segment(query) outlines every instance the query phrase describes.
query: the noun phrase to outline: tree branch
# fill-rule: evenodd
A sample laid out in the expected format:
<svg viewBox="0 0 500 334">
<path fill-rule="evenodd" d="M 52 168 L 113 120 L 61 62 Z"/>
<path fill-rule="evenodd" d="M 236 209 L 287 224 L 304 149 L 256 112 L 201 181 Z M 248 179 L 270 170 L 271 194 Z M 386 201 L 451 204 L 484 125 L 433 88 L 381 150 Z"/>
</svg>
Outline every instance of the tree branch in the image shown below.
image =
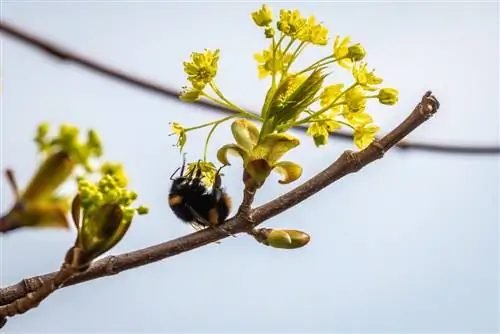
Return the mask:
<svg viewBox="0 0 500 334">
<path fill-rule="evenodd" d="M 372 142 L 366 149 L 358 152 L 346 151 L 331 165 L 320 173 L 294 189 L 278 198 L 250 211 L 249 219 L 237 214 L 222 225 L 225 230 L 233 234 L 240 233 L 251 233 L 252 228 L 303 201 L 344 176 L 358 171 L 365 166 L 374 161 L 383 157 L 386 152 L 435 113 L 439 107 L 438 101 L 428 91 L 409 116 L 396 128 L 380 140 Z M 150 247 L 116 256 L 108 256 L 92 264 L 88 270 L 69 279 L 61 287 L 68 286 L 103 277 L 117 274 L 123 271 L 142 266 L 195 249 L 208 244 L 229 237 L 222 230 L 209 228 Z M 52 273 L 41 276 L 25 279 L 18 283 L 0 290 L 0 305 L 9 304 L 40 288 L 45 282 L 53 280 L 57 273 Z M 250 206 L 254 196 L 248 192 L 246 202 Z"/>
<path fill-rule="evenodd" d="M 0 21 L 0 31 L 63 62 L 74 63 L 97 73 L 114 79 L 137 88 L 164 96 L 175 100 L 180 103 L 185 103 L 179 99 L 179 90 L 161 86 L 159 84 L 128 74 L 121 70 L 114 69 L 99 62 L 70 51 L 65 48 L 54 43 L 35 36 L 16 27 L 11 24 L 4 21 Z M 465 154 L 500 154 L 500 147 L 496 146 L 475 146 L 453 145 L 444 145 L 428 143 L 406 142 L 397 143 L 396 147 L 401 149 L 410 150 L 417 150 L 429 152 Z M 229 109 L 213 103 L 203 100 L 195 101 L 199 107 L 228 114 L 235 114 L 234 110 Z M 351 134 L 339 132 L 334 132 L 329 135 L 339 139 L 352 140 L 353 138 Z M 299 126 L 294 128 L 305 132 L 307 128 Z"/>
</svg>

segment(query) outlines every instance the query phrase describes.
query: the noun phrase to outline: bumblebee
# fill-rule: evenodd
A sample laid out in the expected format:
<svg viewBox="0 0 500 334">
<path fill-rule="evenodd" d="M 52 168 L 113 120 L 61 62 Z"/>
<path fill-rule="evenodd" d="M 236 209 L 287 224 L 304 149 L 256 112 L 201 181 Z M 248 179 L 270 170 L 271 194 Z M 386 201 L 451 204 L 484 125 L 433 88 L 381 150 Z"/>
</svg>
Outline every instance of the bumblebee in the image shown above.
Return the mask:
<svg viewBox="0 0 500 334">
<path fill-rule="evenodd" d="M 183 221 L 190 224 L 197 229 L 208 227 L 216 228 L 225 221 L 231 211 L 232 203 L 231 199 L 222 187 L 222 182 L 219 168 L 215 176 L 215 182 L 210 190 L 203 183 L 201 177 L 201 169 L 197 167 L 184 175 L 185 166 L 186 164 L 184 155 L 183 165 L 174 172 L 170 178 L 172 182 L 169 195 L 169 205 L 176 216 Z M 174 177 L 178 170 L 180 169 L 180 176 Z"/>
</svg>

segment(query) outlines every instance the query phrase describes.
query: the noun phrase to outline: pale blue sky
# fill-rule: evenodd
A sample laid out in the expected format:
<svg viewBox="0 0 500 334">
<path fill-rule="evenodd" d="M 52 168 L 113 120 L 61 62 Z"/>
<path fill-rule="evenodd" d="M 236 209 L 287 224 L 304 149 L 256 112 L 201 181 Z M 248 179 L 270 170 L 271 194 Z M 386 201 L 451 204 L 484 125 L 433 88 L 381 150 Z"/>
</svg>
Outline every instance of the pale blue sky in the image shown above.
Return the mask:
<svg viewBox="0 0 500 334">
<path fill-rule="evenodd" d="M 267 223 L 263 226 L 302 229 L 312 234 L 310 245 L 297 251 L 282 251 L 262 246 L 249 237 L 232 238 L 146 267 L 61 290 L 44 302 L 38 309 L 10 320 L 4 332 L 329 332 L 497 332 L 499 328 L 499 158 L 495 156 L 463 156 L 391 151 L 385 158 L 344 179 Z M 442 104 L 438 115 L 408 137 L 418 141 L 499 145 L 499 24 L 498 3 L 287 3 L 272 3 L 275 14 L 282 8 L 296 8 L 325 22 L 332 34 L 349 35 L 368 49 L 367 61 L 386 82 L 402 92 L 397 107 L 369 106 L 384 133 L 404 119 L 427 89 L 432 89 Z M 4 87 L 2 98 L 1 168 L 15 167 L 20 185 L 24 187 L 38 160 L 31 139 L 39 122 L 48 121 L 56 126 L 64 122 L 97 129 L 103 138 L 106 158 L 125 162 L 132 186 L 140 195 L 138 202 L 151 206 L 150 215 L 137 219 L 123 241 L 111 253 L 116 254 L 141 248 L 189 233 L 192 229 L 175 219 L 167 204 L 169 177 L 181 161 L 167 122 L 177 120 L 188 127 L 217 118 L 217 114 L 142 92 L 75 67 L 60 64 L 13 40 L 2 36 Z M 268 83 L 259 80 L 252 54 L 268 46 L 249 16 L 261 3 L 100 3 L 4 1 L 2 16 L 14 24 L 104 62 L 179 89 L 186 82 L 182 65 L 192 51 L 221 48 L 218 83 L 224 94 L 242 106 L 258 110 Z M 18 282 L 21 278 L 57 270 L 75 232 L 27 230 L 1 238 L 2 286 Z M 334 140 L 325 148 L 315 149 L 310 138 L 296 131 L 303 144 L 286 158 L 303 163 L 303 181 L 322 169 L 353 144 Z M 241 165 L 237 161 L 226 171 L 225 185 L 237 204 L 241 199 Z M 256 204 L 261 204 L 299 185 L 280 186 L 275 175 L 257 195 Z M 200 157 L 205 131 L 190 135 L 186 148 L 191 160 Z M 231 139 L 227 128 L 216 133 L 210 148 L 210 156 Z M 2 178 L 1 211 L 7 210 L 13 199 Z M 318 48 L 307 51 L 302 61 L 312 62 L 328 52 Z"/>
</svg>

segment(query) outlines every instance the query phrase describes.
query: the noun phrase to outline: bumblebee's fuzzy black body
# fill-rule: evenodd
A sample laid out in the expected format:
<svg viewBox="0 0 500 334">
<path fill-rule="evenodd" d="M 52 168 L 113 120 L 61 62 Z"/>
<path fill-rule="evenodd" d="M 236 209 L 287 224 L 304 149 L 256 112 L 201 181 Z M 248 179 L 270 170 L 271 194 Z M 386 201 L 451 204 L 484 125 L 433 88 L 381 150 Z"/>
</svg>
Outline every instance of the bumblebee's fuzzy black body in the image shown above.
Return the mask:
<svg viewBox="0 0 500 334">
<path fill-rule="evenodd" d="M 201 181 L 201 172 L 198 168 L 197 174 L 191 173 L 192 174 L 183 175 L 185 164 L 183 164 L 179 177 L 174 178 L 171 187 L 169 195 L 169 204 L 172 210 L 177 217 L 187 223 L 196 224 L 205 227 L 215 227 L 223 223 L 229 215 L 232 203 L 230 198 L 221 186 L 221 178 L 218 172 L 212 189 L 208 189 Z"/>
</svg>

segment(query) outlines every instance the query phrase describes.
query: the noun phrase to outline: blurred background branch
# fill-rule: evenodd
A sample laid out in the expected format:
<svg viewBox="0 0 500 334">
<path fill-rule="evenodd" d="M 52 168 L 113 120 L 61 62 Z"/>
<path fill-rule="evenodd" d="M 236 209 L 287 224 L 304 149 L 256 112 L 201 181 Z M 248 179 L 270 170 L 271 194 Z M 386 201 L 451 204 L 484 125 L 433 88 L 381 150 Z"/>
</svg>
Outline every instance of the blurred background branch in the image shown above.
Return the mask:
<svg viewBox="0 0 500 334">
<path fill-rule="evenodd" d="M 113 78 L 119 81 L 150 92 L 156 93 L 179 102 L 180 103 L 185 103 L 178 98 L 180 90 L 162 86 L 148 80 L 128 74 L 121 70 L 112 68 L 101 63 L 70 51 L 63 47 L 29 33 L 4 21 L 0 21 L 0 31 L 37 49 L 59 60 L 74 63 L 102 75 Z M 485 155 L 490 154 L 500 154 L 500 146 L 494 146 L 454 145 L 401 141 L 394 147 L 406 150 L 445 153 Z M 200 100 L 195 102 L 201 108 L 228 114 L 234 114 L 234 111 L 204 100 Z M 347 140 L 352 140 L 352 135 L 347 133 L 335 132 L 329 136 Z M 306 128 L 300 126 L 295 128 L 306 132 Z"/>
</svg>

